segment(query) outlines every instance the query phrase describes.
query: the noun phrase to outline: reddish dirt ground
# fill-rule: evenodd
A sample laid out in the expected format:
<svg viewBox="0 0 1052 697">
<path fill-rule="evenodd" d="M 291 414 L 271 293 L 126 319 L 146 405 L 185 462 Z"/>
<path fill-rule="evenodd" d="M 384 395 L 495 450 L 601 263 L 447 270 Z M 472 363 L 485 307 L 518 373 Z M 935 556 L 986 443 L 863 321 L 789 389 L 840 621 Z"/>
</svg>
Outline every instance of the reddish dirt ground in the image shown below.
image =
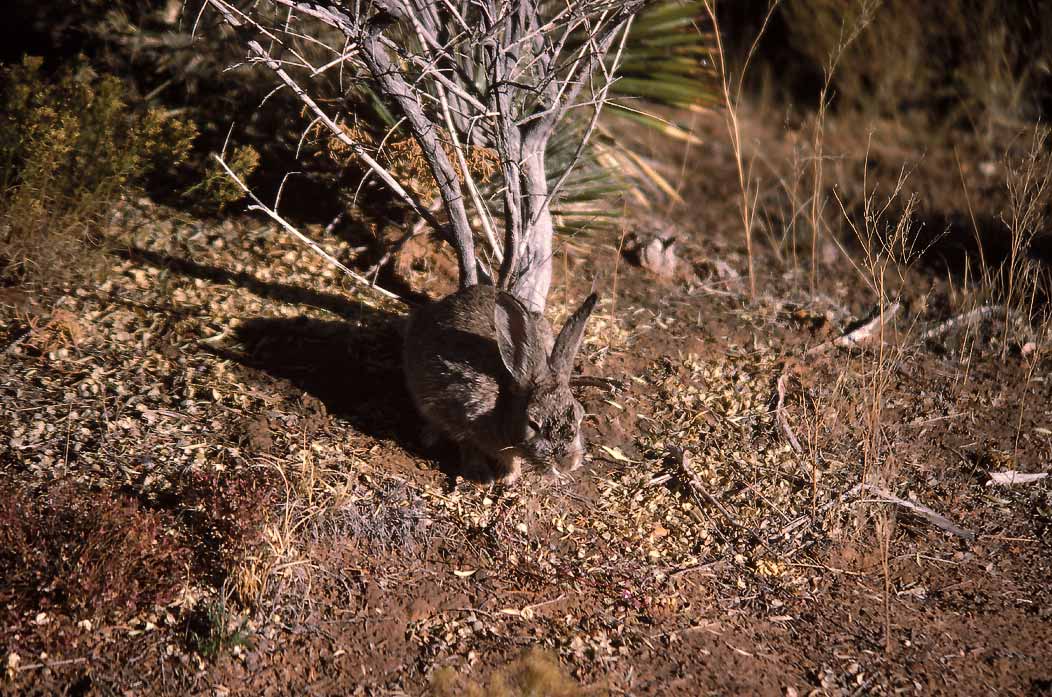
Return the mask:
<svg viewBox="0 0 1052 697">
<path fill-rule="evenodd" d="M 987 485 L 995 470 L 1047 471 L 1052 458 L 1052 394 L 1047 357 L 1030 357 L 1022 337 L 1001 343 L 1003 323 L 989 317 L 968 330 L 918 338 L 952 314 L 946 279 L 919 266 L 904 274 L 903 310 L 880 343 L 807 355 L 807 350 L 842 335 L 875 309 L 875 299 L 855 272 L 833 255 L 811 294 L 804 274 L 761 244 L 756 252 L 758 298 L 749 300 L 732 177 L 709 176 L 683 193 L 689 203 L 667 215 L 680 240 L 677 277 L 660 281 L 618 256 L 618 234 L 575 240 L 559 260 L 551 307 L 559 317 L 597 281 L 604 294 L 579 361 L 582 374 L 616 380 L 615 386 L 582 386 L 592 460 L 578 477 L 557 483 L 532 475 L 507 490 L 458 480 L 451 452 L 425 450 L 400 375 L 399 311 L 333 278 L 275 231 L 242 224 L 200 228 L 187 242 L 170 227 L 129 232 L 109 282 L 62 298 L 72 329 L 16 292 L 4 296 L 12 318 L 0 370 L 5 409 L 23 409 L 3 426 L 2 475 L 15 489 L 40 493 L 59 480 L 129 496 L 146 510 L 163 512 L 190 560 L 172 595 L 80 624 L 91 610 L 11 605 L 5 620 L 6 694 L 426 695 L 438 668 L 455 669 L 459 688 L 480 683 L 534 646 L 549 652 L 586 695 L 1052 694 L 1052 484 L 1047 480 L 1007 488 Z M 965 540 L 857 485 L 865 481 L 937 512 L 976 537 Z M 256 486 L 192 499 L 199 473 Z M 803 446 L 795 453 L 776 415 L 776 386 L 787 375 L 784 413 Z M 709 171 L 727 167 L 726 152 L 712 145 L 695 156 Z M 33 408 L 53 422 L 37 427 Z"/>
</svg>

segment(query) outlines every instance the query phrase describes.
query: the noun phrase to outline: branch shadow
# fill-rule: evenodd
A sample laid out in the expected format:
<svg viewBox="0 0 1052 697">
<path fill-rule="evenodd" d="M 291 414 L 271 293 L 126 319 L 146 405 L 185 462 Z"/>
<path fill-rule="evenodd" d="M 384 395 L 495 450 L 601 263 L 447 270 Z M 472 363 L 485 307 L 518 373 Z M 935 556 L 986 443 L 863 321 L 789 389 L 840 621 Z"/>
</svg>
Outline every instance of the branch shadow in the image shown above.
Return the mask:
<svg viewBox="0 0 1052 697">
<path fill-rule="evenodd" d="M 158 252 L 135 247 L 115 250 L 115 256 L 137 263 L 165 269 L 177 274 L 212 282 L 238 286 L 265 298 L 322 309 L 343 316 L 352 316 L 361 308 L 360 304 L 338 295 L 318 291 L 284 283 L 263 281 L 246 272 L 237 272 Z"/>
</svg>

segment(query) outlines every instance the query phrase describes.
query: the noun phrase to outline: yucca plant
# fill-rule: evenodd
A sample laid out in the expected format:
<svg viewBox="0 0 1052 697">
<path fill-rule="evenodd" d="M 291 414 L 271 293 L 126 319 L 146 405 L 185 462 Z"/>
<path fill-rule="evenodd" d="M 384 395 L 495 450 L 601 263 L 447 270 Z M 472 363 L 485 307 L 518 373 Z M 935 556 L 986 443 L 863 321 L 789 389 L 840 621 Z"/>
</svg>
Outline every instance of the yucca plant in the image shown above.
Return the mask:
<svg viewBox="0 0 1052 697">
<path fill-rule="evenodd" d="M 242 11 L 224 0 L 209 0 L 248 48 L 250 61 L 264 64 L 300 99 L 313 123 L 440 234 L 456 249 L 462 287 L 488 275 L 538 310 L 544 307 L 551 275 L 552 239 L 558 214 L 564 230 L 580 229 L 603 215 L 592 203 L 623 186 L 611 174 L 611 158 L 600 155 L 616 148 L 600 120 L 606 103 L 616 104 L 619 114 L 683 137 L 684 132 L 631 101 L 636 96 L 667 107 L 701 106 L 708 96 L 702 61 L 704 38 L 693 24 L 698 4 L 577 0 L 561 3 L 521 0 L 446 1 L 402 0 L 338 3 L 273 0 Z M 435 216 L 417 176 L 405 176 L 417 161 L 425 164 L 443 214 Z M 320 76 L 341 82 L 336 109 L 315 90 Z M 633 71 L 627 85 L 616 76 L 625 65 Z M 474 229 L 480 229 L 483 253 L 476 257 Z M 596 131 L 604 132 L 604 143 L 590 144 Z M 392 160 L 390 150 L 399 148 L 405 156 Z"/>
</svg>

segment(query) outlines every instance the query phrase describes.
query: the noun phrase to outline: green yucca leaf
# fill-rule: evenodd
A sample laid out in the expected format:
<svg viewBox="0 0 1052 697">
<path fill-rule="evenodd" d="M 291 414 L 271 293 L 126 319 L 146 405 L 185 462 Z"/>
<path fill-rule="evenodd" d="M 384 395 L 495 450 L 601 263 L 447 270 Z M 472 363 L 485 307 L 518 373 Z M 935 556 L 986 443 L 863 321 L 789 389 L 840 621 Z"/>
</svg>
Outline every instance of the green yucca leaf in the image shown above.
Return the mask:
<svg viewBox="0 0 1052 697">
<path fill-rule="evenodd" d="M 646 114 L 653 105 L 680 109 L 712 106 L 720 102 L 715 73 L 709 63 L 712 36 L 698 29 L 705 12 L 703 1 L 681 3 L 674 0 L 665 0 L 652 4 L 635 18 L 621 58 L 620 77 L 612 86 L 604 119 L 624 119 L 678 140 L 694 143 L 699 142 L 683 125 L 671 121 Z M 592 143 L 587 153 L 588 163 L 581 162 L 568 179 L 552 210 L 560 222 L 559 233 L 617 228 L 623 211 L 609 208 L 609 196 L 626 190 L 633 179 L 650 189 L 669 193 L 669 185 L 655 172 L 642 168 L 598 163 L 599 148 L 624 152 L 627 147 L 604 137 Z M 561 152 L 564 159 L 575 150 L 575 140 L 554 138 L 548 150 L 549 172 L 561 172 L 565 164 L 555 166 Z M 580 114 L 561 129 L 572 135 L 579 134 Z M 610 164 L 626 158 L 608 157 L 604 161 Z M 629 154 L 628 160 L 640 159 Z"/>
<path fill-rule="evenodd" d="M 699 1 L 682 3 L 671 1 L 667 1 L 652 4 L 637 17 L 634 24 L 644 31 L 656 25 L 660 26 L 667 22 L 678 20 L 692 20 L 704 13 L 704 2 Z"/>
</svg>

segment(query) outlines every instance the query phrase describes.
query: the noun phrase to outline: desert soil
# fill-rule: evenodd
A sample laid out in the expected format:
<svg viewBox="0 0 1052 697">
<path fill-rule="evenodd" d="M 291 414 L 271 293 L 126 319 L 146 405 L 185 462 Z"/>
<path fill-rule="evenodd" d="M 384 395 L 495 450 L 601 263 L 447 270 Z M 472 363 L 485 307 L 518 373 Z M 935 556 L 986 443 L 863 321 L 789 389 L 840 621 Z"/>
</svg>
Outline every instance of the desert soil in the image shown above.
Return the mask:
<svg viewBox="0 0 1052 697">
<path fill-rule="evenodd" d="M 6 288 L 0 363 L 0 471 L 7 497 L 108 496 L 161 525 L 145 547 L 177 550 L 163 594 L 122 601 L 120 575 L 90 587 L 107 606 L 38 588 L 29 607 L 9 593 L 1 640 L 5 694 L 427 695 L 436 670 L 452 667 L 457 685 L 480 683 L 531 648 L 543 648 L 589 694 L 642 695 L 767 694 L 1052 694 L 1052 479 L 1008 486 L 990 485 L 992 472 L 1046 472 L 1052 464 L 1052 390 L 1048 360 L 996 312 L 922 338 L 956 313 L 946 275 L 921 265 L 904 272 L 901 310 L 875 335 L 854 348 L 832 344 L 878 311 L 877 297 L 836 248 L 826 251 L 813 293 L 805 264 L 798 269 L 761 239 L 754 250 L 757 294 L 751 299 L 728 152 L 713 144 L 696 152 L 697 168 L 713 175 L 684 187 L 685 205 L 634 216 L 640 235 L 659 217 L 679 237 L 675 277 L 658 279 L 619 254 L 619 231 L 574 239 L 557 259 L 550 311 L 557 321 L 597 283 L 603 294 L 579 358 L 579 373 L 599 379 L 577 388 L 588 413 L 589 462 L 560 481 L 529 475 L 507 488 L 458 479 L 453 452 L 425 449 L 400 374 L 402 306 L 341 278 L 272 226 L 246 219 L 203 223 L 131 204 L 118 215 L 112 270 L 105 281 L 47 299 Z M 353 243 L 328 239 L 330 252 L 354 260 Z M 441 287 L 436 271 L 418 267 L 416 282 Z M 934 510 L 956 529 L 951 533 L 914 509 Z"/>
</svg>

